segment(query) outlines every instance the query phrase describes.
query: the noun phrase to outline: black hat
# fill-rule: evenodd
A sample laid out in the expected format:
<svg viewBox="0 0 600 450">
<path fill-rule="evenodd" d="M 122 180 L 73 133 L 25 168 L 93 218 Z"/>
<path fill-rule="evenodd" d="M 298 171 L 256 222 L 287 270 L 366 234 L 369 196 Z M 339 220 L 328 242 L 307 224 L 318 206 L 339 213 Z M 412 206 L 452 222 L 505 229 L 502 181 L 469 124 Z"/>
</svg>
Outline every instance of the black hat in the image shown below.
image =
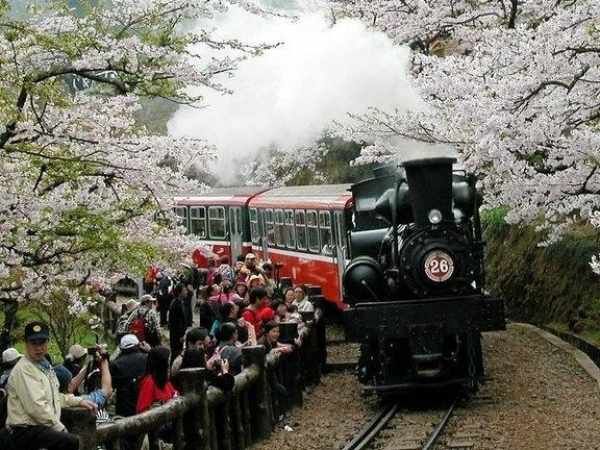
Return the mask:
<svg viewBox="0 0 600 450">
<path fill-rule="evenodd" d="M 48 340 L 49 338 L 49 329 L 47 325 L 43 322 L 39 321 L 35 321 L 30 323 L 25 326 L 24 333 L 25 338 L 27 341 L 39 339 L 43 339 Z"/>
</svg>

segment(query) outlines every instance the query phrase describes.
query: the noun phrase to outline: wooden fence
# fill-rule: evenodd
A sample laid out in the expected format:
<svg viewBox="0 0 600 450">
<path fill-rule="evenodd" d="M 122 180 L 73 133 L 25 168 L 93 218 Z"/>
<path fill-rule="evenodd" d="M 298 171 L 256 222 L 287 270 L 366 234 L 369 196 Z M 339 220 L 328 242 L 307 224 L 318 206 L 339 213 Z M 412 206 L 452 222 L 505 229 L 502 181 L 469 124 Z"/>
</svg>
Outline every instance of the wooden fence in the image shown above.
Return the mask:
<svg viewBox="0 0 600 450">
<path fill-rule="evenodd" d="M 192 449 L 201 450 L 239 450 L 247 448 L 253 443 L 270 435 L 278 415 L 296 405 L 302 404 L 303 388 L 307 385 L 319 383 L 322 365 L 318 362 L 324 350 L 320 348 L 323 322 L 318 311 L 314 318 L 305 316 L 308 322 L 302 333 L 302 344 L 289 354 L 267 355 L 263 346 L 246 347 L 242 349 L 244 371 L 235 376 L 235 384 L 232 392 L 226 393 L 212 386 L 207 387 L 205 380 L 206 369 L 182 369 L 180 373 L 183 391 L 181 396 L 165 404 L 138 415 L 116 420 L 112 423 L 97 425 L 95 418 L 82 408 L 67 408 L 63 410 L 63 421 L 72 432 L 80 436 L 80 450 L 96 450 L 100 444 L 113 450 L 120 450 L 122 438 L 139 442 L 139 437 L 148 434 L 152 450 L 157 448 L 156 432 L 169 423 L 174 431 L 174 450 Z M 282 335 L 293 337 L 296 333 L 297 323 L 280 324 Z M 286 392 L 282 396 L 281 385 Z"/>
</svg>

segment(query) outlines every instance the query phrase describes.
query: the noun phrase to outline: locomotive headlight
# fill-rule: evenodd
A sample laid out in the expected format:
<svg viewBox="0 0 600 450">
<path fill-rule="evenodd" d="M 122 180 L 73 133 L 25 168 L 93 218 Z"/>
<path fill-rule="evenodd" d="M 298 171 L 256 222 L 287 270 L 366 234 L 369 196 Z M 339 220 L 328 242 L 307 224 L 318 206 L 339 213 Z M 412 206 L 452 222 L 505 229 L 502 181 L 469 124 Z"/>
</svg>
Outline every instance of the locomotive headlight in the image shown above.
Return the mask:
<svg viewBox="0 0 600 450">
<path fill-rule="evenodd" d="M 436 209 L 433 209 L 429 212 L 428 217 L 430 223 L 435 225 L 440 223 L 442 220 L 442 215 L 440 211 Z"/>
</svg>

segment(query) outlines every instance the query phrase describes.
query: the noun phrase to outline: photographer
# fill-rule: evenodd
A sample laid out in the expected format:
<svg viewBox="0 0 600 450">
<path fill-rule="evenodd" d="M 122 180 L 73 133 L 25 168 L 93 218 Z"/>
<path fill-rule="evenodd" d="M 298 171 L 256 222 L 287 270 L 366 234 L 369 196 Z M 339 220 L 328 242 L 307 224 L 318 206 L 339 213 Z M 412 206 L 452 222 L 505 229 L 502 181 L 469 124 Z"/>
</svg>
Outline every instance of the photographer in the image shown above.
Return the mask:
<svg viewBox="0 0 600 450">
<path fill-rule="evenodd" d="M 83 368 L 71 381 L 68 386 L 68 393 L 74 393 L 78 392 L 82 383 L 84 386 L 84 393 L 83 397 L 91 401 L 97 405 L 99 409 L 103 408 L 113 392 L 111 372 L 109 366 L 109 355 L 105 348 L 101 345 L 97 345 L 87 350 L 89 359 L 88 363 Z"/>
</svg>

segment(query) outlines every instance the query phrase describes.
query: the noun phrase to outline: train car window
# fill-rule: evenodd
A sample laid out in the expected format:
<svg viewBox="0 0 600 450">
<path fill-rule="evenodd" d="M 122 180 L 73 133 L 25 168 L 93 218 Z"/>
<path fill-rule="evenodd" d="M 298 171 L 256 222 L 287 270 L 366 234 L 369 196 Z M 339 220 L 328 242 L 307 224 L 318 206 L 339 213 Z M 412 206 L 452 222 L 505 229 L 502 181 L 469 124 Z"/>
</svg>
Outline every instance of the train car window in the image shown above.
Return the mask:
<svg viewBox="0 0 600 450">
<path fill-rule="evenodd" d="M 226 229 L 225 208 L 221 206 L 212 206 L 208 208 L 208 216 L 209 232 L 210 238 L 215 239 L 224 239 L 226 236 Z"/>
<path fill-rule="evenodd" d="M 175 206 L 174 211 L 177 217 L 177 222 L 179 226 L 184 226 L 189 233 L 188 216 L 188 211 L 187 207 L 176 207 Z"/>
<path fill-rule="evenodd" d="M 319 236 L 317 213 L 316 211 L 306 211 L 306 219 L 308 239 L 308 246 L 309 250 L 317 253 L 320 251 Z"/>
<path fill-rule="evenodd" d="M 321 253 L 325 255 L 332 255 L 333 253 L 331 220 L 331 216 L 329 211 L 319 211 L 319 224 L 321 244 Z"/>
<path fill-rule="evenodd" d="M 257 210 L 253 208 L 249 210 L 250 227 L 251 237 L 252 244 L 253 243 L 258 245 L 259 241 L 260 235 L 259 237 L 258 217 Z"/>
<path fill-rule="evenodd" d="M 205 207 L 190 207 L 190 232 L 196 236 L 200 238 L 206 238 L 207 236 L 206 211 Z"/>
<path fill-rule="evenodd" d="M 275 241 L 274 216 L 273 210 L 272 209 L 268 209 L 266 210 L 265 211 L 265 217 L 266 231 L 268 243 L 270 245 L 274 245 Z"/>
<path fill-rule="evenodd" d="M 306 229 L 305 212 L 301 210 L 296 210 L 295 215 L 295 220 L 297 240 L 297 248 L 301 250 L 307 250 L 306 239 Z"/>
<path fill-rule="evenodd" d="M 237 208 L 236 211 L 236 213 L 237 233 L 241 235 L 242 233 L 243 235 L 242 213 L 241 208 Z"/>
<path fill-rule="evenodd" d="M 283 210 L 275 210 L 275 244 L 282 247 L 285 246 L 285 242 L 284 237 L 285 237 L 284 226 L 284 214 Z"/>
<path fill-rule="evenodd" d="M 296 249 L 296 234 L 294 224 L 294 210 L 285 210 L 285 218 L 286 244 L 288 248 Z"/>
</svg>

